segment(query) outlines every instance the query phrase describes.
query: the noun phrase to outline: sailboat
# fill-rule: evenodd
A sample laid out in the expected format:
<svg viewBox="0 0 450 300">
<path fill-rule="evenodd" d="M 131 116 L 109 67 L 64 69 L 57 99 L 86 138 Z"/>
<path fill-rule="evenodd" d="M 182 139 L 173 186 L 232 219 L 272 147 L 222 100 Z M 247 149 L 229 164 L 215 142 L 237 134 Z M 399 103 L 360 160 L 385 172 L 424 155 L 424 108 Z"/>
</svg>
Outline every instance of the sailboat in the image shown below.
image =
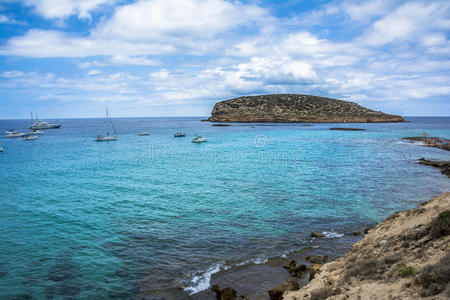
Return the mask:
<svg viewBox="0 0 450 300">
<path fill-rule="evenodd" d="M 102 141 L 115 141 L 118 139 L 116 135 L 117 133 L 111 119 L 110 119 L 108 110 L 106 107 L 106 115 L 107 121 L 108 119 L 113 130 L 115 135 L 113 136 L 110 135 L 108 130 L 106 136 L 97 135 L 97 136 L 95 139 L 95 141 L 99 142 Z"/>
</svg>

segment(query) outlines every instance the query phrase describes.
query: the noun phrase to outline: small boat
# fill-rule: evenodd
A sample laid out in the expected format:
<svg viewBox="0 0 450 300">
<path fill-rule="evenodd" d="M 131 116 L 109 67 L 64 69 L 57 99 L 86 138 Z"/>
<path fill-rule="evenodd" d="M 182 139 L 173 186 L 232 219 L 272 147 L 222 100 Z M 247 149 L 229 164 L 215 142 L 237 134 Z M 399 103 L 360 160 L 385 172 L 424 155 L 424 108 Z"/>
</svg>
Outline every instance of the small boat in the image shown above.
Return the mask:
<svg viewBox="0 0 450 300">
<path fill-rule="evenodd" d="M 45 132 L 38 130 L 33 130 L 27 134 L 34 135 L 38 134 L 42 134 Z"/>
<path fill-rule="evenodd" d="M 174 134 L 174 137 L 185 137 L 185 134 L 181 132 L 178 132 Z"/>
<path fill-rule="evenodd" d="M 38 136 L 34 135 L 24 135 L 23 137 L 22 135 L 22 140 L 25 141 L 30 140 L 34 140 L 38 138 Z"/>
<path fill-rule="evenodd" d="M 53 129 L 60 128 L 61 126 L 61 124 L 55 124 L 40 120 L 37 121 L 37 122 L 32 125 L 32 126 L 28 128 L 32 130 L 49 129 Z"/>
<path fill-rule="evenodd" d="M 4 132 L 6 132 L 6 134 L 5 138 L 15 138 L 22 137 L 26 135 L 25 133 L 21 133 L 14 130 L 9 130 Z"/>
<path fill-rule="evenodd" d="M 192 141 L 192 143 L 199 143 L 206 142 L 207 140 L 207 139 L 200 136 L 201 135 L 196 135 L 196 136 Z"/>
<path fill-rule="evenodd" d="M 97 135 L 97 138 L 96 136 L 95 141 L 99 142 L 104 141 L 114 141 L 118 140 L 117 136 L 111 136 L 109 135 L 109 131 L 107 131 L 107 135 L 105 136 Z M 106 110 L 106 119 L 109 120 L 111 126 L 115 134 L 117 134 L 117 133 L 113 124 L 109 116 L 109 113 L 107 107 Z"/>
<path fill-rule="evenodd" d="M 102 141 L 116 141 L 117 139 L 117 137 L 115 136 L 109 136 L 109 132 L 107 135 L 108 136 L 102 136 L 98 135 L 95 139 L 95 141 L 99 142 Z"/>
<path fill-rule="evenodd" d="M 4 149 L 1 145 L 0 147 L 0 152 L 3 152 L 4 150 Z"/>
<path fill-rule="evenodd" d="M 151 133 L 147 132 L 140 132 L 139 131 L 138 136 L 147 136 Z"/>
</svg>

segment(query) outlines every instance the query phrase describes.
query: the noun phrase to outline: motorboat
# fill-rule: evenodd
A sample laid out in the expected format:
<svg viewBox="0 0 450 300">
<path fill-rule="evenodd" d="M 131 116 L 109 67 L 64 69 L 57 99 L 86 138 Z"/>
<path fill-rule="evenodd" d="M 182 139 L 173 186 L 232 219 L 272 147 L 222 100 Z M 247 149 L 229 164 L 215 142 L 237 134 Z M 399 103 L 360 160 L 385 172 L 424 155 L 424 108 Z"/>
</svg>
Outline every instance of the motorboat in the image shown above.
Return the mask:
<svg viewBox="0 0 450 300">
<path fill-rule="evenodd" d="M 178 132 L 174 134 L 174 137 L 185 137 L 185 134 L 181 132 Z"/>
<path fill-rule="evenodd" d="M 23 141 L 34 140 L 38 138 L 38 136 L 34 135 L 26 135 L 22 136 L 22 139 Z"/>
<path fill-rule="evenodd" d="M 61 124 L 56 124 L 47 122 L 42 120 L 39 120 L 31 126 L 28 128 L 32 130 L 49 129 L 53 129 L 60 128 L 61 126 Z"/>
<path fill-rule="evenodd" d="M 6 130 L 6 134 L 5 138 L 15 138 L 22 137 L 27 134 L 23 133 L 21 133 L 14 130 L 8 130 L 7 132 Z"/>
<path fill-rule="evenodd" d="M 4 149 L 1 145 L 0 147 L 0 152 L 3 152 L 4 150 Z"/>
<path fill-rule="evenodd" d="M 199 135 L 195 135 L 197 136 L 192 140 L 192 143 L 199 143 L 206 142 L 207 140 L 207 138 L 204 138 Z"/>
<path fill-rule="evenodd" d="M 140 132 L 139 131 L 138 136 L 147 136 L 151 133 L 147 132 Z"/>
</svg>

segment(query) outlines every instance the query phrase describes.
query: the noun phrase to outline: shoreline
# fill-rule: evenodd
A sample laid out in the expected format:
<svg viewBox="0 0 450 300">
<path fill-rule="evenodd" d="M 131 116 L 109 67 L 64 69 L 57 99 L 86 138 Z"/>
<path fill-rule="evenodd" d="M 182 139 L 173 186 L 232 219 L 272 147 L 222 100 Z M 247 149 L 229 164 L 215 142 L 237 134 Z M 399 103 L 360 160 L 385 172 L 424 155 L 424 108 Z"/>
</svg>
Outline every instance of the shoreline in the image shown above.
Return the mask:
<svg viewBox="0 0 450 300">
<path fill-rule="evenodd" d="M 373 299 L 395 297 L 399 299 L 418 299 L 424 297 L 434 297 L 431 299 L 448 299 L 450 292 L 449 274 L 450 268 L 450 251 L 448 247 L 450 240 L 450 192 L 445 192 L 415 208 L 396 212 L 374 227 L 369 230 L 362 240 L 352 245 L 349 252 L 336 260 L 320 266 L 314 278 L 305 286 L 297 290 L 285 292 L 282 299 L 288 300 L 309 299 Z"/>
<path fill-rule="evenodd" d="M 353 236 L 356 240 L 352 241 L 346 240 L 342 249 L 336 253 L 335 249 L 329 242 L 326 247 L 311 244 L 311 246 L 287 251 L 280 255 L 269 257 L 259 257 L 240 262 L 224 261 L 208 268 L 194 276 L 199 280 L 193 285 L 186 285 L 175 290 L 168 291 L 158 295 L 172 299 L 212 300 L 216 298 L 215 293 L 219 292 L 219 299 L 263 299 L 280 300 L 319 299 L 309 290 L 314 281 L 310 281 L 317 272 L 317 278 L 327 277 L 319 274 L 326 274 L 328 266 L 340 262 L 351 253 L 353 253 L 355 247 L 371 236 L 373 231 L 380 227 L 385 226 L 387 222 L 399 215 L 406 214 L 406 215 L 415 214 L 415 211 L 423 211 L 428 204 L 444 197 L 444 207 L 450 210 L 450 191 L 418 204 L 415 208 L 397 211 L 387 218 L 371 227 L 367 227 L 369 224 L 352 227 L 358 231 L 352 231 L 342 228 L 336 232 L 311 232 L 312 241 L 325 241 L 332 238 L 338 241 L 342 238 Z M 342 289 L 333 290 L 328 289 L 329 281 L 325 279 L 326 287 L 319 288 L 321 293 L 325 290 L 334 299 L 347 299 L 348 295 L 341 296 Z M 293 277 L 288 274 L 292 271 L 288 266 L 293 263 L 298 267 L 306 269 Z M 220 293 L 225 289 L 236 292 L 236 298 L 220 298 Z M 144 292 L 141 296 L 145 299 L 155 299 L 150 297 Z M 281 290 L 280 294 L 273 295 L 273 291 Z M 359 297 L 351 294 L 350 299 Z M 298 283 L 292 285 L 292 278 Z M 405 285 L 413 286 L 412 282 Z M 264 273 L 270 273 L 269 277 Z M 311 256 L 313 260 L 307 259 Z M 450 287 L 448 291 L 450 297 Z M 324 272 L 319 273 L 320 269 Z"/>
</svg>

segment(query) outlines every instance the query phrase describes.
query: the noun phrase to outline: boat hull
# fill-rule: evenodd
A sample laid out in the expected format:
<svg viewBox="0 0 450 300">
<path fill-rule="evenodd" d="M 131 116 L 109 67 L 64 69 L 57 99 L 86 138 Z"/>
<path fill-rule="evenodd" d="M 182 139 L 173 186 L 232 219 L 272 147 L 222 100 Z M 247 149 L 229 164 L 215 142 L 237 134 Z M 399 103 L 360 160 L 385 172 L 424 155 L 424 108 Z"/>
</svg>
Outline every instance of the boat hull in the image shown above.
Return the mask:
<svg viewBox="0 0 450 300">
<path fill-rule="evenodd" d="M 96 142 L 111 141 L 116 141 L 117 139 L 117 137 L 99 137 L 95 139 Z"/>
<path fill-rule="evenodd" d="M 35 130 L 50 129 L 56 129 L 61 127 L 61 124 L 53 124 L 48 126 L 46 125 L 41 126 L 39 125 L 34 125 L 28 128 L 31 130 Z"/>
</svg>

